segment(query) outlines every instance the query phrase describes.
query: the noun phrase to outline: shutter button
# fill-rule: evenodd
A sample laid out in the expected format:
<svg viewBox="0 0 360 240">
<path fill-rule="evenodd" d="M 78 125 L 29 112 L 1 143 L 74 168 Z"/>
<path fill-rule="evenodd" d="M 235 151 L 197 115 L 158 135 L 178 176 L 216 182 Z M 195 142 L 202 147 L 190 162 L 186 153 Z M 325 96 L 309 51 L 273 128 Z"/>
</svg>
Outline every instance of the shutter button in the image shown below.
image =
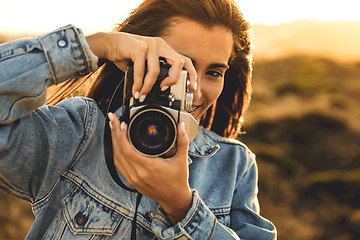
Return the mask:
<svg viewBox="0 0 360 240">
<path fill-rule="evenodd" d="M 88 217 L 81 213 L 78 213 L 75 217 L 74 219 L 76 224 L 79 226 L 83 226 L 87 223 L 88 219 Z"/>
<path fill-rule="evenodd" d="M 58 46 L 61 47 L 65 47 L 66 45 L 66 41 L 62 39 L 61 38 L 58 42 Z"/>
</svg>

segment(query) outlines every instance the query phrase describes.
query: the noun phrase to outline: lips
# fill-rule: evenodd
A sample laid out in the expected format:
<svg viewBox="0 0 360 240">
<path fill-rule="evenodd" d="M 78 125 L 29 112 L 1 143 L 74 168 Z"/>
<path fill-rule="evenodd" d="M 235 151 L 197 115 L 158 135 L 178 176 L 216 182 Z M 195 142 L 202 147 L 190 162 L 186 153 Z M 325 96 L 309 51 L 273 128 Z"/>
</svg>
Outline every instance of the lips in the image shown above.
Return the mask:
<svg viewBox="0 0 360 240">
<path fill-rule="evenodd" d="M 198 108 L 202 106 L 200 105 L 196 106 L 192 106 L 192 108 L 187 112 L 194 116 L 195 113 L 197 109 L 200 109 Z"/>
</svg>

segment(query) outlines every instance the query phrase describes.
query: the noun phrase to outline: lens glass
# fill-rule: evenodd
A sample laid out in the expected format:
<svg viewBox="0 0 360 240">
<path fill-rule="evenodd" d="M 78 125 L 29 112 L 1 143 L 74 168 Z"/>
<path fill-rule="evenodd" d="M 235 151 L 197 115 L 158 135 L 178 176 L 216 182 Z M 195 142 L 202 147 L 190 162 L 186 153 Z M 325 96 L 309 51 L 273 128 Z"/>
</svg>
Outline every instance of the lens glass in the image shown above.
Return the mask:
<svg viewBox="0 0 360 240">
<path fill-rule="evenodd" d="M 171 115 L 166 112 L 166 110 L 160 109 L 146 109 L 140 111 L 134 115 L 129 125 L 129 137 L 130 141 L 136 149 L 144 154 L 154 156 L 158 156 L 163 154 L 173 147 L 176 139 L 176 125 Z"/>
</svg>

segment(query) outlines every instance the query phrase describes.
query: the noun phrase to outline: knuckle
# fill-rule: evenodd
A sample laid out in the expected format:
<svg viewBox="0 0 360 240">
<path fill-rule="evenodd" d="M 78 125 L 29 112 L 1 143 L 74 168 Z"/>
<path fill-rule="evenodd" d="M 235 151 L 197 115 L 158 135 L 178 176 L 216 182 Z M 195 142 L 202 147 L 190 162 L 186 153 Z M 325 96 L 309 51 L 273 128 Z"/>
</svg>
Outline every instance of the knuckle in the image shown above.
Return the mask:
<svg viewBox="0 0 360 240">
<path fill-rule="evenodd" d="M 128 177 L 128 179 L 126 179 L 127 181 L 131 186 L 136 187 L 138 182 L 139 182 L 137 179 L 137 177 L 130 174 Z"/>
<path fill-rule="evenodd" d="M 138 180 L 141 182 L 145 182 L 149 180 L 151 178 L 149 173 L 146 171 L 139 171 L 137 172 L 138 176 Z"/>
<path fill-rule="evenodd" d="M 179 68 L 182 68 L 185 64 L 185 59 L 181 57 L 178 59 L 177 58 L 177 62 L 176 60 L 173 65 L 174 65 Z"/>
<path fill-rule="evenodd" d="M 156 40 L 157 37 L 149 37 L 149 39 L 148 37 L 146 41 L 148 45 L 149 46 L 155 46 L 157 41 L 157 38 Z"/>
<path fill-rule="evenodd" d="M 148 45 L 147 43 L 143 41 L 139 41 L 139 42 L 135 50 L 142 53 L 142 52 L 146 52 L 148 49 Z"/>
<path fill-rule="evenodd" d="M 186 56 L 185 55 L 183 59 L 184 61 L 184 65 L 185 63 L 189 65 L 191 64 L 192 66 L 192 62 L 191 58 L 190 58 Z"/>
<path fill-rule="evenodd" d="M 165 43 L 165 41 L 162 37 L 156 36 L 152 38 L 154 41 L 154 42 L 161 43 Z"/>
<path fill-rule="evenodd" d="M 184 65 L 186 62 L 185 58 L 181 58 L 179 62 L 181 65 Z"/>
</svg>

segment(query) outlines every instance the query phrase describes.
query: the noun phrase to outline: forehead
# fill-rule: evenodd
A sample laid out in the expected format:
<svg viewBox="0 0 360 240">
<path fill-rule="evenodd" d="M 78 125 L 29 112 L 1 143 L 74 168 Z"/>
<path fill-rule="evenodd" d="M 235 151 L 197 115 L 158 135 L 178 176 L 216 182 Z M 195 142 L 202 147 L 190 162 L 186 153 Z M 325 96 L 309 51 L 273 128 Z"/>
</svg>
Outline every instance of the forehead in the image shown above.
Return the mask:
<svg viewBox="0 0 360 240">
<path fill-rule="evenodd" d="M 215 26 L 209 27 L 192 20 L 181 18 L 177 18 L 167 30 L 165 35 L 162 36 L 167 43 L 178 52 L 191 58 L 196 62 L 207 63 L 209 64 L 214 63 L 227 63 L 233 48 L 233 38 L 231 30 L 222 26 Z"/>
</svg>

